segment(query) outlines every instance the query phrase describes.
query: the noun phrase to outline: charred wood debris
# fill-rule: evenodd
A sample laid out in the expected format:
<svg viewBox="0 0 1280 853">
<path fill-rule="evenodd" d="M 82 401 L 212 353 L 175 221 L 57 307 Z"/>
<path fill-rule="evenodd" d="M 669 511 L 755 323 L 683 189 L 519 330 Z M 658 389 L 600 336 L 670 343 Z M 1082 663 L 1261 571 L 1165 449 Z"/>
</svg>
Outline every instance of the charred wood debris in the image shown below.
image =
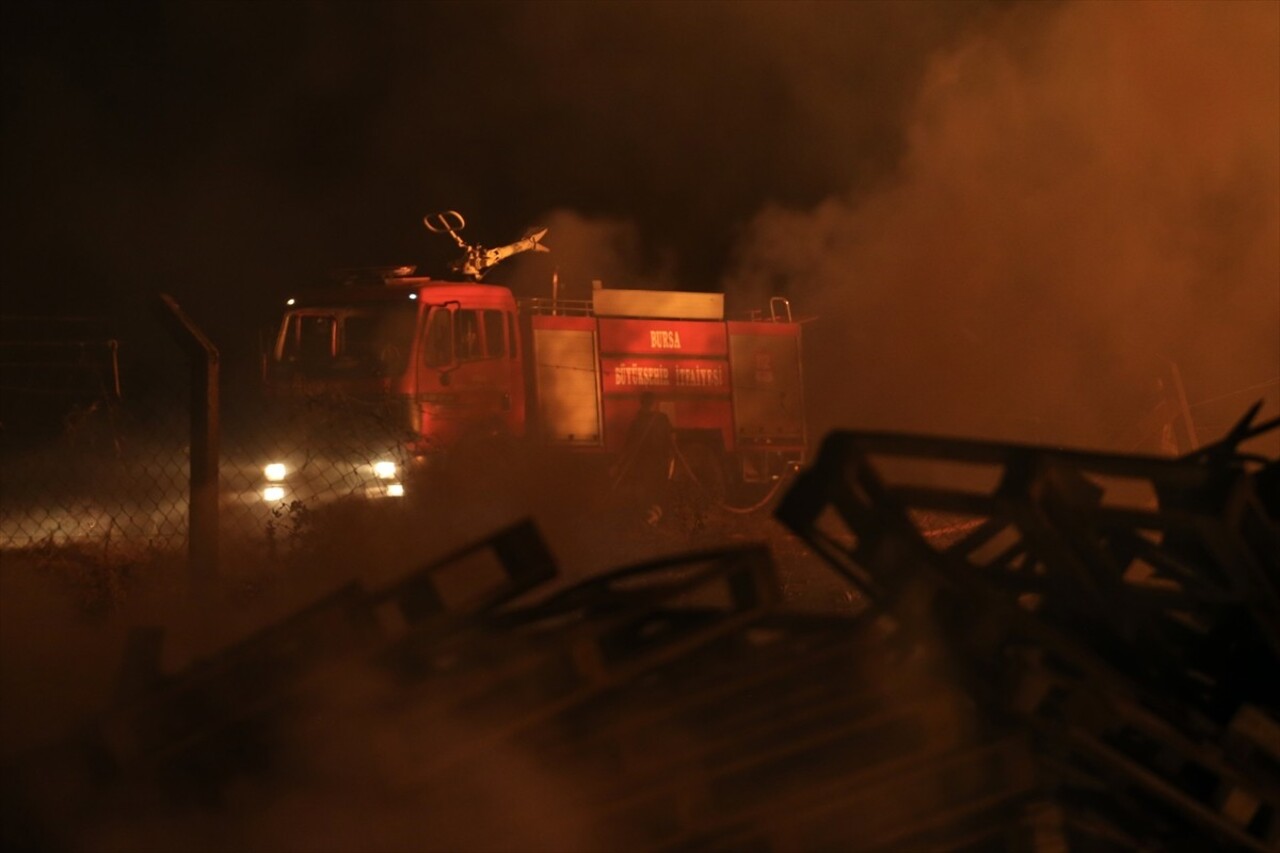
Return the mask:
<svg viewBox="0 0 1280 853">
<path fill-rule="evenodd" d="M 231 648 L 172 675 L 159 672 L 160 633 L 138 629 L 130 640 L 116 702 L 71 737 L 23 756 L 5 767 L 5 843 L 10 849 L 77 847 L 80 828 L 135 788 L 161 791 L 160 799 L 215 806 L 233 778 L 276 774 L 281 733 L 296 728 L 310 697 L 344 689 L 340 675 L 354 663 L 389 683 L 402 725 L 424 729 L 466 720 L 445 742 L 415 760 L 421 791 L 448 788 L 456 770 L 508 748 L 583 784 L 565 807 L 588 817 L 597 849 L 916 850 L 1280 849 L 1280 461 L 1243 453 L 1239 445 L 1280 423 L 1255 424 L 1256 406 L 1225 439 L 1180 458 L 1122 455 L 888 433 L 833 432 L 775 509 L 777 517 L 860 593 L 860 606 L 840 615 L 795 612 L 785 604 L 769 550 L 762 545 L 688 554 L 636 565 L 565 587 L 549 550 L 531 523 L 516 524 L 376 591 L 354 582 Z M 506 850 L 538 845 L 498 825 L 485 843 Z M 423 814 L 419 848 L 435 847 L 430 814 Z"/>
</svg>

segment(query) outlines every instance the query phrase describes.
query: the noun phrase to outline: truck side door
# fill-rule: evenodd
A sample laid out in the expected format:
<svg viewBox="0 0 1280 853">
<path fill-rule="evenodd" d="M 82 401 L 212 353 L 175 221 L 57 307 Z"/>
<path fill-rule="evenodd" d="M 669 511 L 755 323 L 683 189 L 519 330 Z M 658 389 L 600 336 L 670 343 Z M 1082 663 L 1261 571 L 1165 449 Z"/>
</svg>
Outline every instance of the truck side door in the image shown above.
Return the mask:
<svg viewBox="0 0 1280 853">
<path fill-rule="evenodd" d="M 495 309 L 465 308 L 453 303 L 446 306 L 433 306 L 428 314 L 424 329 L 415 402 L 419 431 L 429 443 L 442 448 L 470 435 L 520 432 L 519 415 L 523 405 L 523 391 L 517 369 L 513 369 L 514 342 L 509 339 L 510 323 L 507 312 Z"/>
<path fill-rule="evenodd" d="M 462 308 L 455 312 L 455 343 L 458 366 L 453 377 L 453 386 L 469 419 L 476 429 L 486 432 L 510 432 L 509 415 L 513 408 L 512 372 L 508 355 L 506 315 L 501 310 Z"/>
</svg>

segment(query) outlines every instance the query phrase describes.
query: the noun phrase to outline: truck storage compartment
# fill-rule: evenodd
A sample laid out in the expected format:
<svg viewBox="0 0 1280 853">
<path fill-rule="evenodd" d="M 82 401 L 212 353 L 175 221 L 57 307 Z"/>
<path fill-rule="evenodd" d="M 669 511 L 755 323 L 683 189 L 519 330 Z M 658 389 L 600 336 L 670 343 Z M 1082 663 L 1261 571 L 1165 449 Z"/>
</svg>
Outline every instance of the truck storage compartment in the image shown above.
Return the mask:
<svg viewBox="0 0 1280 853">
<path fill-rule="evenodd" d="M 602 442 L 601 418 L 595 328 L 595 319 L 582 317 L 534 316 L 531 320 L 533 368 L 538 426 L 544 441 L 553 444 L 576 446 L 599 446 Z"/>
<path fill-rule="evenodd" d="M 805 427 L 800 354 L 800 338 L 798 325 L 766 322 L 729 322 L 728 326 L 730 370 L 732 374 L 734 417 L 739 445 L 765 445 L 803 448 L 805 441 Z"/>
<path fill-rule="evenodd" d="M 726 335 L 724 322 L 654 318 L 627 318 L 603 317 L 598 320 L 602 395 L 607 450 L 622 451 L 629 427 L 638 412 L 642 395 L 647 391 L 656 395 L 658 408 L 667 414 L 676 432 L 718 435 L 715 441 L 724 450 L 732 447 L 733 437 Z"/>
</svg>

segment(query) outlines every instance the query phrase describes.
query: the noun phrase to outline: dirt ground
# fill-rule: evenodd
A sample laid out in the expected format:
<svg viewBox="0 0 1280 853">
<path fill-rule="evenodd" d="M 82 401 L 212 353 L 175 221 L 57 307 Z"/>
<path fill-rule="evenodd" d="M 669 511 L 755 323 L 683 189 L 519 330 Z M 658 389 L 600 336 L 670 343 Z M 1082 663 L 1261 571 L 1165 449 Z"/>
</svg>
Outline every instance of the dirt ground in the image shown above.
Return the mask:
<svg viewBox="0 0 1280 853">
<path fill-rule="evenodd" d="M 279 619 L 344 584 L 356 580 L 371 589 L 387 584 L 440 556 L 526 517 L 535 520 L 559 567 L 560 577 L 548 587 L 565 586 L 616 568 L 664 556 L 763 542 L 773 554 L 786 606 L 807 610 L 851 612 L 858 604 L 853 592 L 824 564 L 772 517 L 768 506 L 748 515 L 725 511 L 685 483 L 677 482 L 664 500 L 663 516 L 654 523 L 646 507 L 629 505 L 616 498 L 592 469 L 568 470 L 549 459 L 476 458 L 418 477 L 403 500 L 353 501 L 320 507 L 287 507 L 272 518 L 271 547 L 238 539 L 223 542 L 219 577 L 207 586 L 190 584 L 183 553 L 99 547 L 93 543 L 29 548 L 0 554 L 0 716 L 0 754 L 8 754 L 57 735 L 108 700 L 128 632 L 135 625 L 158 625 L 165 629 L 164 669 L 175 670 Z"/>
</svg>

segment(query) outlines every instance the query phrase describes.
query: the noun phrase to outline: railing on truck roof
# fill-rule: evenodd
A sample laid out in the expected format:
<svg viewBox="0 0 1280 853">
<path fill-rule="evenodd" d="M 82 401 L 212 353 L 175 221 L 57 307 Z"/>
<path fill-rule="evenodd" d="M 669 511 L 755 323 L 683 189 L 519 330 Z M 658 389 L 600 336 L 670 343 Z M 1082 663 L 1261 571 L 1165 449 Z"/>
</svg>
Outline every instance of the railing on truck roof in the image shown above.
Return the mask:
<svg viewBox="0 0 1280 853">
<path fill-rule="evenodd" d="M 536 315 L 585 316 L 593 316 L 593 301 L 589 299 L 555 299 L 544 297 L 532 297 L 519 300 L 519 306 L 521 310 Z"/>
<path fill-rule="evenodd" d="M 531 297 L 519 300 L 520 309 L 533 315 L 594 316 L 593 299 L 556 299 L 545 297 Z M 794 322 L 789 301 L 786 297 L 775 296 L 770 299 L 767 316 L 763 309 L 754 309 L 747 312 L 747 320 L 755 322 Z"/>
<path fill-rule="evenodd" d="M 754 309 L 748 312 L 748 320 L 762 322 L 766 320 L 773 322 L 793 322 L 790 304 L 787 298 L 779 296 L 773 296 L 769 302 L 769 316 L 766 318 L 762 309 Z"/>
</svg>

